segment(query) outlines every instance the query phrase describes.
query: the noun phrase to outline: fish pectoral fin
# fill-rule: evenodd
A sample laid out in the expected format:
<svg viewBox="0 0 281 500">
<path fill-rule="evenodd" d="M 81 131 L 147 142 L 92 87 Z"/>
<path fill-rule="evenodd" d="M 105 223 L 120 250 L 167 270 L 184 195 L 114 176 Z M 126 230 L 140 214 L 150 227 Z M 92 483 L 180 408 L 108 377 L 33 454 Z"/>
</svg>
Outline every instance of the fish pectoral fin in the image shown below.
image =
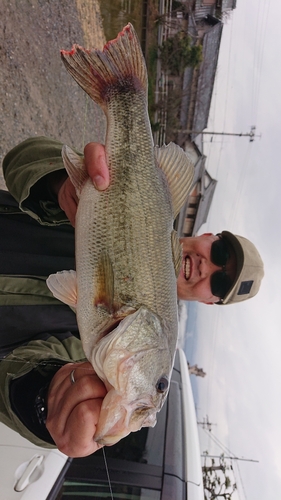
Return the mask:
<svg viewBox="0 0 281 500">
<path fill-rule="evenodd" d="M 154 147 L 156 162 L 157 160 L 158 167 L 162 169 L 166 177 L 171 195 L 174 219 L 175 219 L 186 200 L 191 188 L 194 174 L 194 165 L 190 159 L 187 156 L 183 149 L 174 143 L 170 143 L 166 146 L 158 147 Z"/>
<path fill-rule="evenodd" d="M 58 272 L 49 276 L 46 281 L 48 287 L 55 297 L 59 300 L 72 307 L 76 307 L 77 303 L 77 288 L 76 273 L 73 269 L 68 271 L 64 271 Z"/>
<path fill-rule="evenodd" d="M 112 263 L 107 253 L 102 253 L 99 258 L 98 265 L 98 272 L 96 286 L 96 291 L 94 299 L 94 303 L 96 306 L 103 307 L 111 314 L 114 312 L 114 275 Z"/>
<path fill-rule="evenodd" d="M 182 263 L 182 247 L 179 240 L 177 232 L 174 229 L 171 234 L 171 242 L 172 248 L 173 260 L 175 272 L 176 277 L 178 277 L 181 267 Z"/>
<path fill-rule="evenodd" d="M 89 176 L 86 170 L 83 157 L 80 156 L 76 153 L 68 146 L 64 145 L 62 149 L 62 157 L 65 168 L 69 176 L 71 181 L 75 188 L 79 199 L 81 192 L 83 186 L 89 177 Z"/>
</svg>

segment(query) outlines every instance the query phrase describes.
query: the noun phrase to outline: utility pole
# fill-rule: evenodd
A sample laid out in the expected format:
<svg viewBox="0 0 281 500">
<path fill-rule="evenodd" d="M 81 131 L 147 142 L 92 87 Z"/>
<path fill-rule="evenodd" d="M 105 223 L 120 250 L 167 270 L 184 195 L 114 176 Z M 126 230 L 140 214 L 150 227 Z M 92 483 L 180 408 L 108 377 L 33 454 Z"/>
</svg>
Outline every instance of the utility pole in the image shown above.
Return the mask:
<svg viewBox="0 0 281 500">
<path fill-rule="evenodd" d="M 186 134 L 190 134 L 215 135 L 229 136 L 246 137 L 250 137 L 249 142 L 253 142 L 255 137 L 261 137 L 261 135 L 257 136 L 255 132 L 256 128 L 255 126 L 251 126 L 251 129 L 249 133 L 232 133 L 226 132 L 202 131 L 188 130 L 178 131 Z"/>
<path fill-rule="evenodd" d="M 260 462 L 257 460 L 251 459 L 247 459 L 234 456 L 224 456 L 224 459 L 236 460 L 243 461 L 258 463 Z M 220 456 L 216 455 L 210 455 L 202 454 L 201 457 L 214 458 L 221 458 Z"/>
<path fill-rule="evenodd" d="M 201 425 L 203 429 L 206 429 L 206 427 L 208 431 L 211 432 L 212 428 L 213 425 L 217 425 L 216 424 L 210 423 L 208 417 L 208 415 L 205 416 L 207 417 L 203 417 L 203 421 L 201 422 L 197 422 L 198 425 Z"/>
</svg>

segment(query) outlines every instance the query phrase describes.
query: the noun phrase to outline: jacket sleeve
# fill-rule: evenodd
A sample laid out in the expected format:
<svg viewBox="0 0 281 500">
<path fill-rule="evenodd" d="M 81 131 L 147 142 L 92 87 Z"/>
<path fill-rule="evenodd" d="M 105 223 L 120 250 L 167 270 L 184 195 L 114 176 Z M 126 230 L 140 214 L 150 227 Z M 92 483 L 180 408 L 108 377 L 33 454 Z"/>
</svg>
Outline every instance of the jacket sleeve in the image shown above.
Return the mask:
<svg viewBox="0 0 281 500">
<path fill-rule="evenodd" d="M 0 421 L 36 445 L 48 448 L 56 447 L 46 429 L 44 419 L 40 420 L 40 415 L 37 414 L 38 407 L 37 402 L 40 392 L 45 391 L 47 394 L 47 389 L 52 377 L 60 367 L 67 363 L 71 362 L 86 361 L 82 346 L 81 341 L 75 337 L 71 336 L 61 341 L 55 337 L 50 337 L 47 341 L 35 340 L 30 342 L 26 345 L 18 348 L 0 362 Z"/>
<path fill-rule="evenodd" d="M 49 179 L 51 175 L 60 175 L 68 177 L 64 167 L 61 155 L 62 143 L 46 137 L 37 137 L 27 139 L 8 152 L 3 161 L 3 172 L 7 187 L 10 192 L 18 203 L 21 210 L 28 213 L 32 217 L 42 224 L 49 225 L 67 223 L 69 222 L 65 214 L 60 208 L 57 201 L 57 197 L 53 194 L 49 188 Z"/>
</svg>

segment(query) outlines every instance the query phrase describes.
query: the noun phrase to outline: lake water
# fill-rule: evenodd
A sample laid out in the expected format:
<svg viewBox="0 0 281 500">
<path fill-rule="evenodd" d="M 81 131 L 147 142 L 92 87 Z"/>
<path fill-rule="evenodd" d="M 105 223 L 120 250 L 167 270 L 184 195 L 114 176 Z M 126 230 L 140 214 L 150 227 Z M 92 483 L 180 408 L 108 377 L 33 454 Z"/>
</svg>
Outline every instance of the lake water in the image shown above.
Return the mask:
<svg viewBox="0 0 281 500">
<path fill-rule="evenodd" d="M 141 40 L 142 30 L 143 5 L 147 3 L 142 0 L 115 0 L 113 3 L 112 0 L 103 0 L 100 4 L 101 11 L 106 40 L 114 39 L 117 35 L 128 22 L 131 22 L 136 30 L 139 37 Z"/>
</svg>

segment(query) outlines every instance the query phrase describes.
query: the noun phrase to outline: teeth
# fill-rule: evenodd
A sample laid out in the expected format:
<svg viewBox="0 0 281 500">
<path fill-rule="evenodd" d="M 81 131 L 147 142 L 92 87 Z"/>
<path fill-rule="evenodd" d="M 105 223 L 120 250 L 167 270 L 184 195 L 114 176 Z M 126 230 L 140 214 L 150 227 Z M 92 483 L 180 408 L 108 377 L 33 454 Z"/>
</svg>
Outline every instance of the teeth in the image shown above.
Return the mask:
<svg viewBox="0 0 281 500">
<path fill-rule="evenodd" d="M 190 272 L 191 268 L 190 261 L 189 257 L 186 257 L 185 259 L 185 263 L 184 270 L 185 278 L 188 280 L 190 276 Z"/>
</svg>

